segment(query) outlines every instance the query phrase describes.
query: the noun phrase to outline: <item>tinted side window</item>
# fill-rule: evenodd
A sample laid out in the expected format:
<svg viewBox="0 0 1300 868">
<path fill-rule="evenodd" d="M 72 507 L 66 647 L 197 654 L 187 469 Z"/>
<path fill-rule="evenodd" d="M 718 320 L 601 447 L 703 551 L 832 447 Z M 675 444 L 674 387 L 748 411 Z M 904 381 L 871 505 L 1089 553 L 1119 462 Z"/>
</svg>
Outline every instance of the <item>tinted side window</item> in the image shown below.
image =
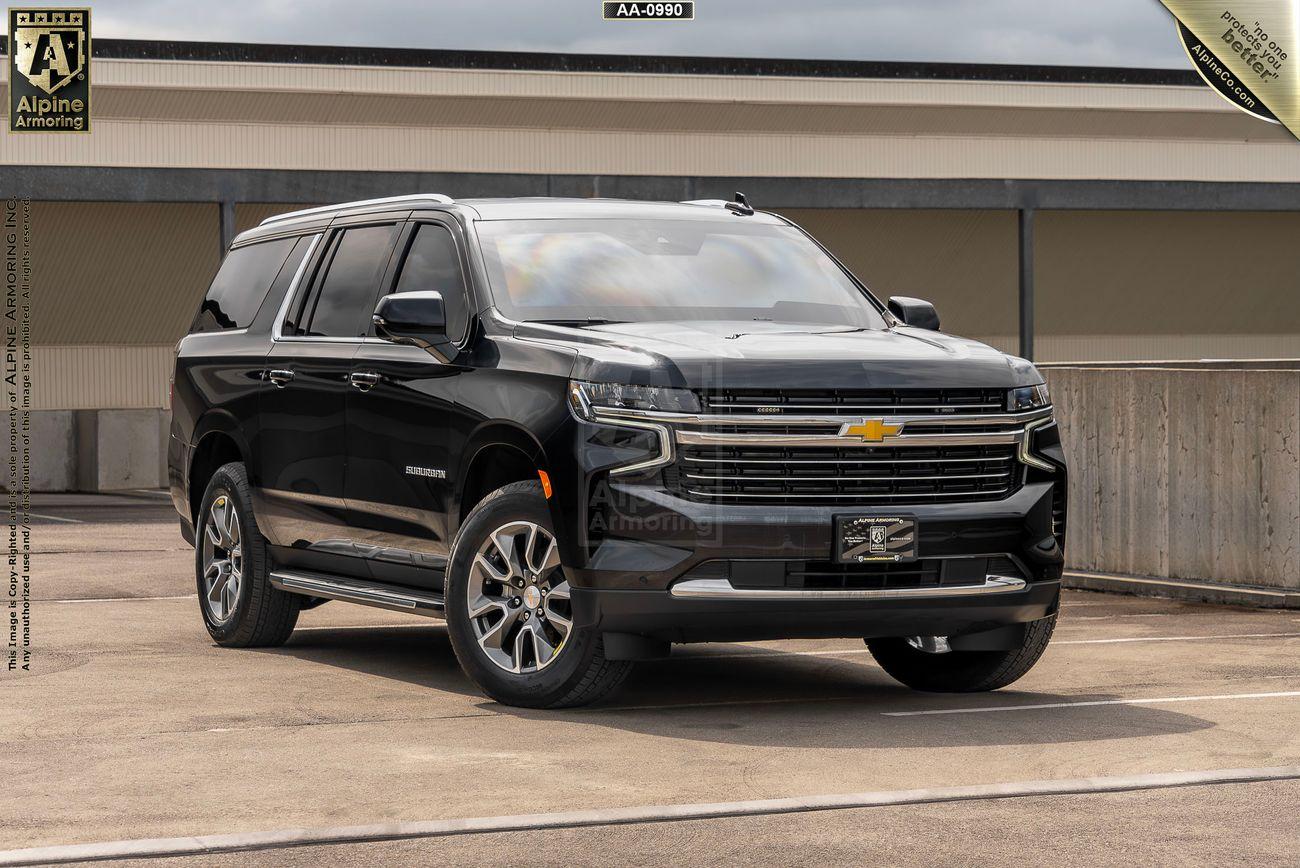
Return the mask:
<svg viewBox="0 0 1300 868">
<path fill-rule="evenodd" d="M 379 281 L 390 256 L 397 229 L 395 225 L 361 227 L 345 230 L 335 246 L 324 277 L 319 284 L 319 291 L 312 305 L 307 334 L 311 336 L 354 337 L 364 334 L 376 297 Z"/>
<path fill-rule="evenodd" d="M 190 328 L 193 333 L 245 328 L 251 323 L 267 295 L 268 290 L 280 271 L 296 239 L 288 238 L 236 248 L 226 255 Z"/>
<path fill-rule="evenodd" d="M 458 340 L 463 336 L 468 314 L 465 284 L 458 255 L 452 234 L 446 227 L 436 224 L 421 224 L 417 228 L 406 255 L 394 292 L 436 291 L 442 294 L 446 311 L 447 333 L 453 340 Z"/>
<path fill-rule="evenodd" d="M 272 285 L 256 316 L 249 327 L 251 331 L 262 332 L 270 330 L 274 319 L 279 312 L 285 296 L 316 235 L 309 235 L 297 238 L 293 248 Z"/>
</svg>

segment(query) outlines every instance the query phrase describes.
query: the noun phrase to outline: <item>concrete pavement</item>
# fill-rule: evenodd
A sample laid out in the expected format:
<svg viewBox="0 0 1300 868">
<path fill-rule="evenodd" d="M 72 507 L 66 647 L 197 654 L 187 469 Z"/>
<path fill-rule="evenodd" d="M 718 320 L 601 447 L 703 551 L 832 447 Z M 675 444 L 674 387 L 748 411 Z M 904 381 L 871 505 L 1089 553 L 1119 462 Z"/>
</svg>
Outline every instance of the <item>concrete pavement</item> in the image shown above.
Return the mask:
<svg viewBox="0 0 1300 868">
<path fill-rule="evenodd" d="M 0 793 L 0 849 L 109 840 L 646 805 L 662 805 L 1138 773 L 1296 765 L 1300 759 L 1300 612 L 1233 609 L 1070 591 L 1054 643 L 1038 667 L 1010 689 L 978 696 L 917 695 L 898 686 L 873 664 L 859 641 L 812 641 L 679 647 L 670 661 L 641 665 L 621 693 L 599 708 L 557 712 L 520 711 L 486 701 L 459 672 L 441 623 L 335 603 L 304 613 L 292 641 L 281 650 L 239 651 L 214 647 L 202 627 L 193 593 L 193 557 L 165 503 L 103 504 L 92 502 L 37 507 L 51 517 L 34 532 L 36 672 L 24 678 L 0 673 L 0 730 L 8 767 Z M 905 807 L 326 847 L 204 858 L 199 861 L 505 863 L 522 852 L 538 864 L 632 862 L 953 862 L 956 854 L 991 865 L 1070 852 L 1076 861 L 1225 861 L 1224 853 L 1275 861 L 1298 845 L 1294 783 L 1275 782 L 1160 791 Z"/>
</svg>

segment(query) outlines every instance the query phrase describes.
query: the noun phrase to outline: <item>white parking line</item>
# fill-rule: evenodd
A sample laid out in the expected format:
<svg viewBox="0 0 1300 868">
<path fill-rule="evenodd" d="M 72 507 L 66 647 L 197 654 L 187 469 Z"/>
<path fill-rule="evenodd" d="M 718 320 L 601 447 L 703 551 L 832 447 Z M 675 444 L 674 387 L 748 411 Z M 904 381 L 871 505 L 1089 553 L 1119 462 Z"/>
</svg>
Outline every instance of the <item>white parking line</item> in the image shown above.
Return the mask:
<svg viewBox="0 0 1300 868">
<path fill-rule="evenodd" d="M 1191 641 L 1225 639 L 1287 638 L 1300 637 L 1300 632 L 1281 632 L 1271 633 L 1200 635 L 1155 637 L 1134 637 L 1103 639 L 1057 640 L 1050 643 L 1054 645 L 1109 644 L 1172 641 Z"/>
<path fill-rule="evenodd" d="M 29 513 L 30 517 L 59 522 L 72 523 L 85 523 L 83 520 L 37 513 Z"/>
<path fill-rule="evenodd" d="M 1096 706 L 1162 704 L 1171 703 L 1276 698 L 1300 697 L 1300 691 L 1284 691 L 1279 692 L 1224 694 L 1126 699 L 1097 700 L 1019 705 L 986 706 L 910 711 L 880 712 L 883 716 L 900 717 L 1021 711 Z"/>
<path fill-rule="evenodd" d="M 640 806 L 522 815 L 391 822 L 371 825 L 315 828 L 292 828 L 260 832 L 133 840 L 0 851 L 0 866 L 20 866 L 98 860 L 153 858 L 367 842 L 445 837 L 455 835 L 547 830 L 802 813 L 818 811 L 1045 796 L 1113 793 L 1186 787 L 1300 779 L 1300 765 L 1249 769 L 1213 770 L 1070 779 L 1013 782 L 906 790 L 817 795 L 746 801 Z"/>
<path fill-rule="evenodd" d="M 76 604 L 81 603 L 109 603 L 143 601 L 182 600 L 197 599 L 197 593 L 187 595 L 159 596 L 124 597 L 108 598 L 78 598 L 43 600 L 34 601 L 40 603 Z"/>
</svg>

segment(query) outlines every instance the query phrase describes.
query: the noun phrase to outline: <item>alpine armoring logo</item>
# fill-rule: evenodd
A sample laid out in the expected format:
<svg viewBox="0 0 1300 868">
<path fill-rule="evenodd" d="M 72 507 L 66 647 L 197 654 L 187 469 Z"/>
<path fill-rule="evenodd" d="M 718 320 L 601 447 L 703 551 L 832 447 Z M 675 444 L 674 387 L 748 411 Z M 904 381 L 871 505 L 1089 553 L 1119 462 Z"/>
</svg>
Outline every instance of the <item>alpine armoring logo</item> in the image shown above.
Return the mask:
<svg viewBox="0 0 1300 868">
<path fill-rule="evenodd" d="M 9 29 L 10 85 L 9 127 L 12 132 L 89 132 L 90 74 L 91 41 L 89 9 L 50 8 L 46 9 L 10 9 Z"/>
</svg>

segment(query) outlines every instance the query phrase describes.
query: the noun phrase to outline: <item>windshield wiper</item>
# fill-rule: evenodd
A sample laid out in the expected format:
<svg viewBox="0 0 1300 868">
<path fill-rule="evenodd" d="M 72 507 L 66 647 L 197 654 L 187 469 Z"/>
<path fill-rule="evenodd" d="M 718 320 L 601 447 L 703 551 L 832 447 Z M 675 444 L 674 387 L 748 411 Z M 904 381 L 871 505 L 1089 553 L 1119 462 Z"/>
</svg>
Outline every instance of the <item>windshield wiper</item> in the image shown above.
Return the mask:
<svg viewBox="0 0 1300 868">
<path fill-rule="evenodd" d="M 579 319 L 549 319 L 531 320 L 530 322 L 553 325 L 577 327 L 617 324 L 624 324 L 628 321 L 623 321 L 601 318 L 581 318 Z"/>
</svg>

